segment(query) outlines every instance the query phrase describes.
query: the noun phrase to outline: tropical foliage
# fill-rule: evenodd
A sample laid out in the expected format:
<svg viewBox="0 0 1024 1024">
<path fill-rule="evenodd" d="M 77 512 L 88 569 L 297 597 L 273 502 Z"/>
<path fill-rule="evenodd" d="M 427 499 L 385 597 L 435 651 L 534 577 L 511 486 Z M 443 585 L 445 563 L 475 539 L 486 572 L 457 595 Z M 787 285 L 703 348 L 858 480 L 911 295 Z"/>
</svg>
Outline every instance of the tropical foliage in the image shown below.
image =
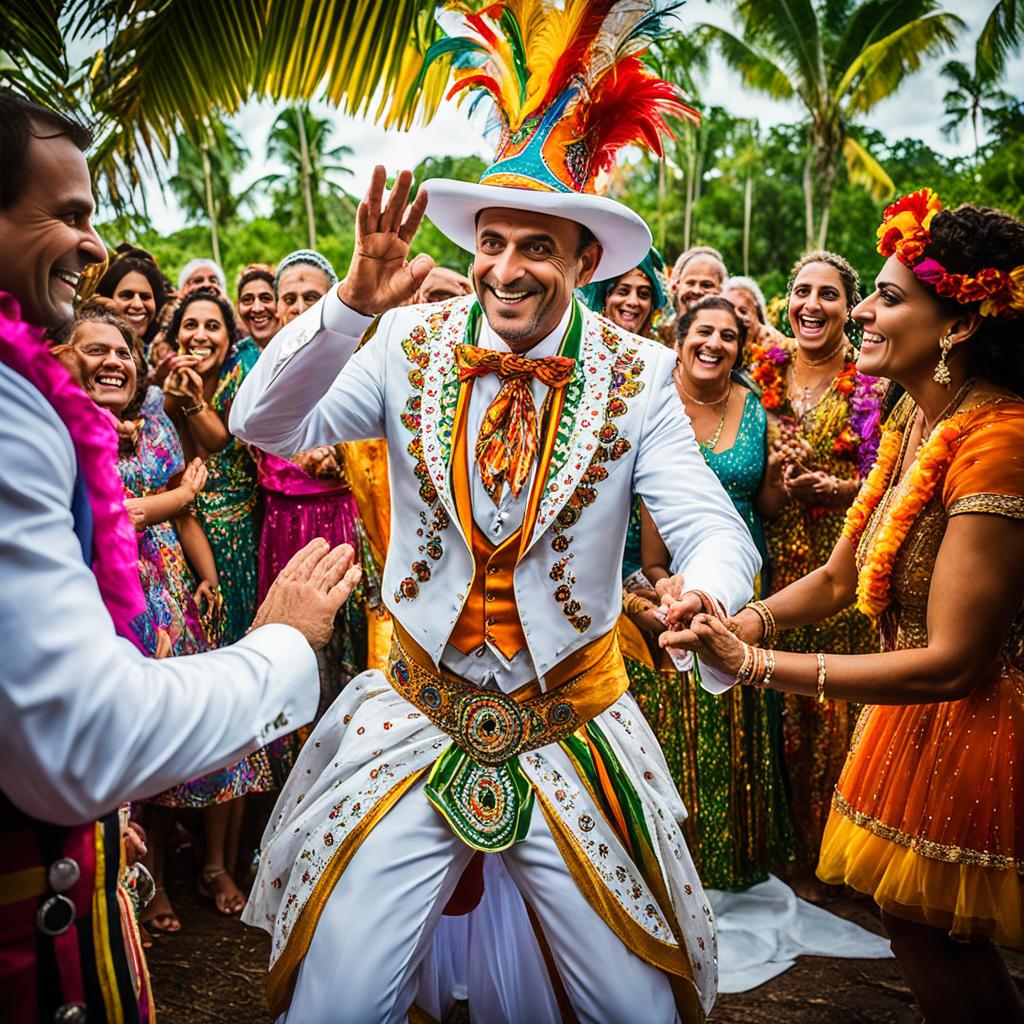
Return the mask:
<svg viewBox="0 0 1024 1024">
<path fill-rule="evenodd" d="M 919 70 L 925 58 L 951 47 L 963 23 L 959 18 L 939 10 L 936 0 L 826 0 L 815 5 L 811 0 L 736 0 L 733 7 L 742 29 L 742 36 L 713 25 L 702 26 L 703 37 L 718 48 L 748 86 L 780 100 L 798 99 L 807 111 L 807 137 L 802 173 L 804 197 L 805 244 L 823 246 L 828 236 L 833 194 L 840 164 L 844 162 L 848 174 L 880 199 L 894 192 L 893 179 L 851 128 L 864 115 L 897 90 L 907 75 Z"/>
</svg>

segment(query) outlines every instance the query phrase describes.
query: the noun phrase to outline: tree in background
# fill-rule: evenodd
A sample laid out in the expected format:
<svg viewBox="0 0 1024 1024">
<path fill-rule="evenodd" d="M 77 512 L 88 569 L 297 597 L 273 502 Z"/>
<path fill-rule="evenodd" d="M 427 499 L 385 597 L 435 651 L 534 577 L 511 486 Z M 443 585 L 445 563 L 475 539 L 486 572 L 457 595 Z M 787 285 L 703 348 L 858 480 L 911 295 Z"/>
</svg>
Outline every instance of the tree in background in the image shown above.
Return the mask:
<svg viewBox="0 0 1024 1024">
<path fill-rule="evenodd" d="M 924 59 L 951 47 L 964 22 L 953 15 L 939 11 L 935 0 L 747 0 L 734 0 L 733 8 L 742 29 L 741 37 L 714 25 L 701 25 L 701 37 L 715 45 L 748 85 L 777 99 L 798 99 L 807 110 L 809 136 L 802 176 L 806 246 L 824 247 L 828 236 L 831 207 L 840 162 L 844 162 L 849 175 L 880 198 L 893 192 L 893 181 L 878 161 L 850 132 L 848 127 L 900 87 L 907 75 L 919 69 Z"/>
<path fill-rule="evenodd" d="M 306 246 L 316 250 L 318 225 L 327 233 L 338 228 L 340 216 L 354 217 L 356 205 L 335 178 L 339 176 L 351 176 L 353 172 L 342 161 L 353 155 L 352 149 L 344 144 L 329 148 L 333 125 L 330 119 L 317 117 L 305 101 L 285 108 L 278 115 L 267 138 L 267 155 L 282 162 L 288 170 L 283 174 L 272 174 L 260 179 L 257 185 L 269 185 L 274 199 L 275 214 L 305 225 Z"/>
<path fill-rule="evenodd" d="M 944 96 L 946 122 L 942 127 L 943 134 L 949 137 L 958 138 L 964 123 L 969 122 L 972 132 L 975 160 L 978 156 L 979 146 L 979 123 L 984 122 L 987 126 L 998 111 L 1010 102 L 1011 97 L 995 83 L 986 71 L 971 70 L 961 61 L 954 60 L 946 63 L 940 73 L 954 85 Z"/>
<path fill-rule="evenodd" d="M 455 157 L 451 156 L 438 157 L 428 156 L 415 166 L 413 172 L 415 189 L 430 178 L 445 178 L 476 183 L 487 168 L 487 163 L 478 156 Z M 416 253 L 425 252 L 432 256 L 437 264 L 464 274 L 472 255 L 459 247 L 440 232 L 430 220 L 429 199 L 426 216 L 417 232 L 413 244 Z"/>
<path fill-rule="evenodd" d="M 196 143 L 184 134 L 178 136 L 175 169 L 167 183 L 189 221 L 193 223 L 204 219 L 209 224 L 211 253 L 217 264 L 221 265 L 220 226 L 235 216 L 240 205 L 246 201 L 248 192 L 236 196 L 232 181 L 245 167 L 251 155 L 236 129 L 220 120 L 209 124 Z"/>
</svg>

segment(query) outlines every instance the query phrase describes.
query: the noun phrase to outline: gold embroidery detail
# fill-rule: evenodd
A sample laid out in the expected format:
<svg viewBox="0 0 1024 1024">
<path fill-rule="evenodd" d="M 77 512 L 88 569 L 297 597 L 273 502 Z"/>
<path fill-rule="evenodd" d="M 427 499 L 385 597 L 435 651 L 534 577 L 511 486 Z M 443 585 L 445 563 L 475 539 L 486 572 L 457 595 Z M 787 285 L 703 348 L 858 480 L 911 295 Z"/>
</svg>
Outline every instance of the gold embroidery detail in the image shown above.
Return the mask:
<svg viewBox="0 0 1024 1024">
<path fill-rule="evenodd" d="M 973 867 L 992 868 L 998 870 L 1014 870 L 1024 876 L 1024 861 L 1019 861 L 1010 856 L 973 850 L 940 843 L 918 836 L 913 836 L 879 819 L 858 811 L 837 791 L 833 798 L 833 807 L 838 812 L 858 826 L 885 840 L 906 848 L 923 857 L 947 863 L 957 863 Z"/>
<path fill-rule="evenodd" d="M 989 493 L 980 493 L 966 496 L 958 499 L 952 503 L 947 512 L 948 516 L 971 513 L 986 513 L 999 515 L 1014 519 L 1024 519 L 1024 496 Z"/>
</svg>

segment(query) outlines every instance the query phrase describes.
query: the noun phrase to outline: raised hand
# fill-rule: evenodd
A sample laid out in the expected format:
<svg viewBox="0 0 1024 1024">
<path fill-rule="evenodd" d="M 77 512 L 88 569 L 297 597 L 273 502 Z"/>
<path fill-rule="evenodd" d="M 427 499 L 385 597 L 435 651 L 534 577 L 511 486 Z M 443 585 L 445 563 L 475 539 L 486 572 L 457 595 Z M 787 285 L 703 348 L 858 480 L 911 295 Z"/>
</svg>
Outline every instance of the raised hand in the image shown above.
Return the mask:
<svg viewBox="0 0 1024 1024">
<path fill-rule="evenodd" d="M 338 296 L 349 308 L 366 315 L 375 315 L 402 304 L 414 295 L 435 263 L 428 254 L 420 254 L 408 263 L 409 247 L 426 209 L 427 195 L 421 188 L 412 204 L 407 203 L 413 175 L 407 170 L 400 173 L 385 204 L 383 198 L 386 181 L 386 169 L 381 165 L 376 165 L 368 190 L 358 208 L 354 251 L 347 275 L 338 287 Z"/>
</svg>

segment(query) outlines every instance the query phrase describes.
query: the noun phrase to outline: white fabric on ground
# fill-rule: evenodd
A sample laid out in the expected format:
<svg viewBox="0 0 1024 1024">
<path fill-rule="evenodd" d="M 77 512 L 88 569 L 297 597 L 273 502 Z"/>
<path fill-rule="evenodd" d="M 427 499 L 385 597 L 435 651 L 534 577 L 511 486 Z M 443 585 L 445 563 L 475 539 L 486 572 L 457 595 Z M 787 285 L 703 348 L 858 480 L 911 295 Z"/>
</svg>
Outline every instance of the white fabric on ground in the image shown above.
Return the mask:
<svg viewBox="0 0 1024 1024">
<path fill-rule="evenodd" d="M 893 956 L 887 939 L 797 897 L 791 888 L 774 875 L 767 880 L 742 892 L 705 890 L 714 910 L 718 931 L 719 993 L 737 993 L 753 989 L 792 967 L 797 956 L 805 955 L 873 959 Z"/>
</svg>

